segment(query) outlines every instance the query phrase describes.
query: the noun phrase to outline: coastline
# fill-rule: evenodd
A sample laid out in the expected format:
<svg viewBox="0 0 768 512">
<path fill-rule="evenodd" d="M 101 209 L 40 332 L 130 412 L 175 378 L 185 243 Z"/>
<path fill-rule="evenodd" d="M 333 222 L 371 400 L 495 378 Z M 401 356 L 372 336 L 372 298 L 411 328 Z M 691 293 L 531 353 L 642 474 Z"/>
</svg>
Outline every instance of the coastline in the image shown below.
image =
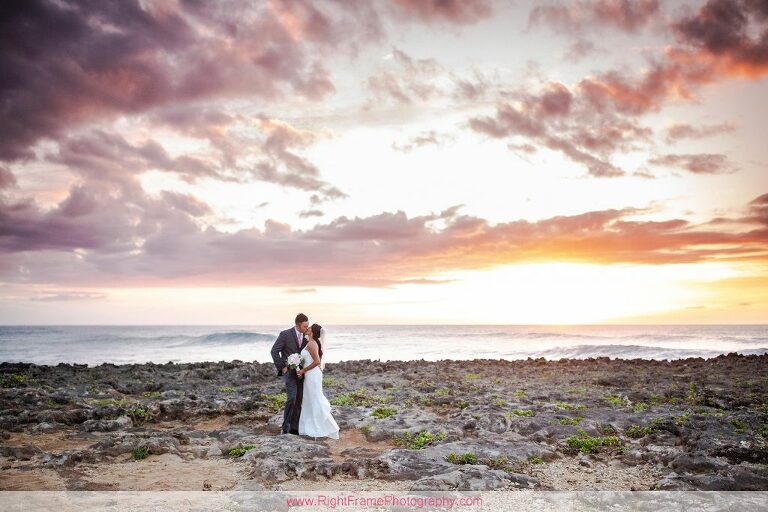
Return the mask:
<svg viewBox="0 0 768 512">
<path fill-rule="evenodd" d="M 64 364 L 50 366 L 21 363 L 0 363 L 2 415 L 0 419 L 0 490 L 402 490 L 768 490 L 768 370 L 768 355 L 728 355 L 708 359 L 694 358 L 666 360 L 590 358 L 572 359 L 397 361 L 350 361 L 326 365 L 324 387 L 343 435 L 338 442 L 277 435 L 282 417 L 281 394 L 284 390 L 271 362 L 156 363 L 88 366 Z"/>
</svg>

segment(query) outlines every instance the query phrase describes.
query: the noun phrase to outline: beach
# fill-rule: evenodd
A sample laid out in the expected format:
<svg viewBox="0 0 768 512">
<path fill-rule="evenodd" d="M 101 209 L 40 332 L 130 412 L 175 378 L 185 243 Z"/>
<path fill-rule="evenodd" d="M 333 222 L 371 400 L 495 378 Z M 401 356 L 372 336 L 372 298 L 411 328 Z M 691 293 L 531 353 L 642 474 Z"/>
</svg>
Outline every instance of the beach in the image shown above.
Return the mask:
<svg viewBox="0 0 768 512">
<path fill-rule="evenodd" d="M 326 365 L 323 386 L 341 430 L 339 441 L 280 434 L 284 388 L 271 362 L 212 362 L 179 364 L 77 365 L 0 364 L 2 415 L 0 419 L 0 490 L 275 490 L 282 491 L 605 490 L 768 490 L 768 355 L 727 355 L 707 359 L 691 358 L 668 361 L 597 358 L 549 360 L 346 361 Z"/>
</svg>

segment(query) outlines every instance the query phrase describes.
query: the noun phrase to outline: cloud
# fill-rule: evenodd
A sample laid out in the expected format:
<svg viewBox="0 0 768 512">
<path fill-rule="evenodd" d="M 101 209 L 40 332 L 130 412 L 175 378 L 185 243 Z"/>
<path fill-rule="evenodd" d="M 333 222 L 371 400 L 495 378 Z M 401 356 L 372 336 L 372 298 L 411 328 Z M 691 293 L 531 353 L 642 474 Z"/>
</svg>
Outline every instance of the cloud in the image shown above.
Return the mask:
<svg viewBox="0 0 768 512">
<path fill-rule="evenodd" d="M 595 53 L 597 50 L 593 42 L 584 39 L 579 39 L 570 45 L 563 58 L 566 61 L 574 63 L 578 62 L 588 55 Z"/>
<path fill-rule="evenodd" d="M 609 26 L 628 32 L 635 32 L 652 22 L 659 14 L 659 0 L 578 0 L 574 2 L 554 2 L 536 5 L 531 11 L 529 17 L 529 26 L 547 24 L 559 31 L 576 34 Z"/>
<path fill-rule="evenodd" d="M 694 47 L 699 59 L 709 61 L 722 73 L 750 78 L 758 78 L 768 73 L 768 7 L 763 0 L 709 0 L 694 14 L 685 16 L 673 23 L 672 27 L 681 43 Z"/>
<path fill-rule="evenodd" d="M 434 58 L 418 59 L 395 47 L 386 57 L 384 65 L 380 66 L 365 82 L 372 96 L 364 107 L 365 111 L 384 104 L 403 105 L 414 105 L 425 104 L 431 101 L 453 102 L 461 105 L 482 100 L 498 87 L 476 69 L 465 75 L 459 75 L 448 70 Z"/>
<path fill-rule="evenodd" d="M 15 186 L 17 182 L 15 176 L 11 170 L 4 166 L 0 165 L 0 190 L 1 190 Z"/>
<path fill-rule="evenodd" d="M 672 167 L 685 170 L 695 174 L 720 174 L 732 172 L 736 170 L 733 164 L 729 162 L 727 156 L 722 154 L 667 154 L 649 160 L 650 164 L 659 166 Z"/>
<path fill-rule="evenodd" d="M 402 143 L 393 142 L 392 147 L 395 150 L 405 153 L 409 153 L 415 149 L 431 145 L 439 145 L 448 140 L 452 140 L 452 137 L 446 134 L 440 134 L 433 130 L 421 132 L 421 133 L 410 138 L 406 141 Z"/>
<path fill-rule="evenodd" d="M 136 116 L 169 106 L 191 105 L 199 102 L 242 98 L 265 102 L 298 96 L 316 102 L 336 91 L 325 63 L 327 55 L 358 52 L 360 46 L 383 37 L 383 25 L 373 3 L 365 1 L 326 4 L 298 0 L 255 3 L 233 0 L 212 3 L 193 1 L 163 2 L 127 0 L 114 4 L 98 2 L 32 0 L 7 4 L 2 9 L 4 45 L 0 49 L 0 73 L 11 78 L 0 83 L 0 99 L 6 107 L 0 113 L 0 160 L 33 159 L 32 146 L 42 138 L 57 139 L 61 133 L 88 122 L 113 120 L 122 115 Z"/>
<path fill-rule="evenodd" d="M 672 143 L 684 139 L 700 139 L 724 133 L 732 132 L 737 128 L 731 123 L 722 123 L 714 125 L 709 125 L 695 126 L 684 123 L 676 123 L 666 127 L 666 138 L 667 142 Z"/>
<path fill-rule="evenodd" d="M 320 217 L 324 216 L 324 213 L 320 210 L 305 210 L 299 213 L 299 218 L 305 218 Z"/>
<path fill-rule="evenodd" d="M 29 299 L 35 301 L 48 302 L 71 301 L 94 300 L 100 300 L 105 299 L 109 296 L 103 293 L 95 292 L 71 291 L 66 291 L 62 292 L 52 292 L 32 297 Z"/>
<path fill-rule="evenodd" d="M 585 166 L 590 175 L 597 177 L 616 177 L 626 173 L 610 162 L 610 156 L 617 151 L 628 152 L 649 141 L 652 133 L 650 129 L 639 126 L 632 117 L 615 108 L 602 108 L 596 109 L 592 92 L 583 88 L 581 83 L 573 90 L 558 82 L 551 82 L 544 85 L 540 92 L 517 91 L 512 96 L 511 100 L 498 105 L 495 115 L 470 118 L 468 125 L 473 130 L 493 138 L 521 138 L 530 142 L 562 153 L 574 161 Z M 528 153 L 532 152 L 530 145 L 512 143 L 511 149 L 522 149 Z"/>
<path fill-rule="evenodd" d="M 291 294 L 304 294 L 315 293 L 317 292 L 316 288 L 292 288 L 284 290 L 284 293 Z"/>
<path fill-rule="evenodd" d="M 460 25 L 467 24 L 472 24 L 491 16 L 493 12 L 491 1 L 485 0 L 394 0 L 394 5 L 401 10 L 400 14 L 408 16 L 427 22 L 448 22 Z"/>
<path fill-rule="evenodd" d="M 94 194 L 79 207 L 67 212 L 73 196 L 89 192 L 73 190 L 69 198 L 49 211 L 36 210 L 31 204 L 3 204 L 0 212 L 0 275 L 5 282 L 44 283 L 49 286 L 151 286 L 262 285 L 301 288 L 310 280 L 315 286 L 393 286 L 399 284 L 422 284 L 443 272 L 489 268 L 516 263 L 559 261 L 611 264 L 661 264 L 712 261 L 745 261 L 768 258 L 768 195 L 762 195 L 744 206 L 744 214 L 725 223 L 694 224 L 682 219 L 647 221 L 635 220 L 648 210 L 632 208 L 591 211 L 575 215 L 557 216 L 536 221 L 518 220 L 493 224 L 482 218 L 461 214 L 459 206 L 436 213 L 412 217 L 399 210 L 365 217 L 340 217 L 303 231 L 282 223 L 270 220 L 262 227 L 223 232 L 197 221 L 204 208 L 194 209 L 194 198 L 177 198 L 181 207 L 168 209 L 161 198 L 127 206 L 123 198 Z"/>
</svg>

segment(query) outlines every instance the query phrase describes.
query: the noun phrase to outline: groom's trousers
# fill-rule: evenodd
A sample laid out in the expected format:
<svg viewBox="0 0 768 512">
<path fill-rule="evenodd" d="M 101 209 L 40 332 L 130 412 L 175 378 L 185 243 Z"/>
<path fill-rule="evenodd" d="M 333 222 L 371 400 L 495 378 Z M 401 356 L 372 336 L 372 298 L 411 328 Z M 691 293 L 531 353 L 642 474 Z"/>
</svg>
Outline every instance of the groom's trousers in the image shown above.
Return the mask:
<svg viewBox="0 0 768 512">
<path fill-rule="evenodd" d="M 290 370 L 282 376 L 283 380 L 285 384 L 287 399 L 285 404 L 284 419 L 282 426 L 282 433 L 294 433 L 298 434 L 298 430 L 303 394 L 303 379 L 299 379 L 294 370 Z"/>
</svg>

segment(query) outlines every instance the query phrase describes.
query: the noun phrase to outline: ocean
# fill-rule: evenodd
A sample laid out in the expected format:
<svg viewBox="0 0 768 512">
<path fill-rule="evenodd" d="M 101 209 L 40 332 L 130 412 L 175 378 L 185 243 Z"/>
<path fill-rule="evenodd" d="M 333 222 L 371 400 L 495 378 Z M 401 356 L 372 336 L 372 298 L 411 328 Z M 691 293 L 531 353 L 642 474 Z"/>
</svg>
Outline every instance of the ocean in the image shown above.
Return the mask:
<svg viewBox="0 0 768 512">
<path fill-rule="evenodd" d="M 429 326 L 395 325 L 377 326 L 327 325 L 326 362 L 353 360 L 410 360 L 521 359 L 542 357 L 546 359 L 604 357 L 616 358 L 673 359 L 692 357 L 708 358 L 727 353 L 754 354 L 768 353 L 768 325 L 585 325 L 563 326 L 540 325 L 488 326 L 461 326 L 447 325 Z M 28 362 L 40 364 L 76 363 L 94 366 L 105 362 L 113 364 L 220 361 L 233 360 L 271 362 L 270 349 L 280 331 L 291 326 L 0 326 L 0 362 Z"/>
</svg>

